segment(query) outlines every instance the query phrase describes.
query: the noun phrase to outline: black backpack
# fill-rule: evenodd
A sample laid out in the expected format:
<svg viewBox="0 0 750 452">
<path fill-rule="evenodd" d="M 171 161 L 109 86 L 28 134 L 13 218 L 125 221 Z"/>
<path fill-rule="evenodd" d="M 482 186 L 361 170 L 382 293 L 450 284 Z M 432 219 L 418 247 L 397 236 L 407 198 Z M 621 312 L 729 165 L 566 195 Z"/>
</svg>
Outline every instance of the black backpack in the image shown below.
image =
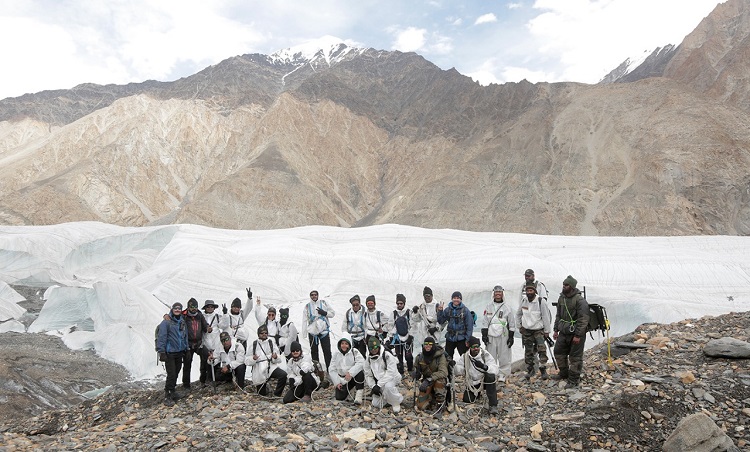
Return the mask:
<svg viewBox="0 0 750 452">
<path fill-rule="evenodd" d="M 410 311 L 407 310 L 403 316 L 399 316 L 396 310 L 394 310 L 394 317 L 395 321 L 394 323 L 396 331 L 399 336 L 409 336 L 409 329 Z"/>
<path fill-rule="evenodd" d="M 593 332 L 599 331 L 601 335 L 606 335 L 610 327 L 609 322 L 605 308 L 599 304 L 589 303 L 589 317 L 586 331 L 588 331 L 593 340 Z M 586 298 L 586 289 L 584 286 L 582 293 L 585 300 Z"/>
</svg>

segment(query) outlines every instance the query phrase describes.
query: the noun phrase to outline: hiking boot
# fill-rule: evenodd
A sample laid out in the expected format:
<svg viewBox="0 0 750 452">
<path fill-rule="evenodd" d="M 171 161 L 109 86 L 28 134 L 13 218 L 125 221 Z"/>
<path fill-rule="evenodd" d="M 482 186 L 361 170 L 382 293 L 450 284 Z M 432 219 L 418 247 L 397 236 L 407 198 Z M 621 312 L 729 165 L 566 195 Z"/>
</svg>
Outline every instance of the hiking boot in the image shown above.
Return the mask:
<svg viewBox="0 0 750 452">
<path fill-rule="evenodd" d="M 355 394 L 354 403 L 354 404 L 359 405 L 361 405 L 363 401 L 363 396 L 364 390 L 360 389 L 357 389 Z"/>
<path fill-rule="evenodd" d="M 533 375 L 533 371 L 527 371 L 524 377 L 526 381 L 530 381 L 530 380 Z"/>
<path fill-rule="evenodd" d="M 307 395 L 306 395 L 301 399 L 300 400 L 304 403 L 310 403 L 312 401 L 311 396 Z"/>
<path fill-rule="evenodd" d="M 567 387 L 572 387 L 570 388 L 577 387 L 578 387 L 580 383 L 580 380 L 576 379 L 568 379 L 567 382 Z"/>
<path fill-rule="evenodd" d="M 492 415 L 496 415 L 498 414 L 498 410 L 497 406 L 491 406 L 489 409 L 489 414 Z"/>
<path fill-rule="evenodd" d="M 172 399 L 176 401 L 186 397 L 187 395 L 176 390 L 175 390 L 173 391 L 172 392 Z"/>
<path fill-rule="evenodd" d="M 548 380 L 549 376 L 547 373 L 545 368 L 540 368 L 539 371 L 540 371 L 541 379 L 544 380 Z"/>
<path fill-rule="evenodd" d="M 565 373 L 557 373 L 559 374 L 554 374 L 549 377 L 553 380 L 566 380 L 568 377 L 569 376 Z"/>
<path fill-rule="evenodd" d="M 191 384 L 189 383 L 185 384 L 184 382 L 182 386 L 182 387 L 186 392 L 190 392 L 191 390 Z"/>
<path fill-rule="evenodd" d="M 175 405 L 175 401 L 173 397 L 173 391 L 169 390 L 165 390 L 165 396 L 164 403 L 166 406 L 170 406 L 170 407 Z"/>
</svg>

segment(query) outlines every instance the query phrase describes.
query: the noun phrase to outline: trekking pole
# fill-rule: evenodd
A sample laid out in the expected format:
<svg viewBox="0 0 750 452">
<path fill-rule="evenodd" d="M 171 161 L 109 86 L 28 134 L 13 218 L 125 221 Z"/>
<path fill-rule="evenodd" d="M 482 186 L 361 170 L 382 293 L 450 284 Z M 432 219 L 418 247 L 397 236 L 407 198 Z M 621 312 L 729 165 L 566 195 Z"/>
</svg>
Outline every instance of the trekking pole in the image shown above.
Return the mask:
<svg viewBox="0 0 750 452">
<path fill-rule="evenodd" d="M 554 366 L 556 370 L 559 370 L 554 355 L 554 344 L 553 340 L 549 337 L 545 337 L 545 341 L 550 351 L 550 355 Z"/>
<path fill-rule="evenodd" d="M 213 364 L 211 364 L 212 375 L 212 379 L 213 393 L 216 394 L 217 392 L 216 380 L 215 375 L 215 368 Z"/>
</svg>

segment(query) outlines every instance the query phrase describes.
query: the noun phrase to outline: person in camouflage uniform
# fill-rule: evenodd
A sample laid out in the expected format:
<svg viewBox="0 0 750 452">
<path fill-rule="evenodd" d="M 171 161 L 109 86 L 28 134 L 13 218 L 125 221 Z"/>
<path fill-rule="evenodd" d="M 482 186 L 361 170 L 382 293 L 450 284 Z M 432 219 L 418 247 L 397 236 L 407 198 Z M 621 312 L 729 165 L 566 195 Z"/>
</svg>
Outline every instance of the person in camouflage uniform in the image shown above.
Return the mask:
<svg viewBox="0 0 750 452">
<path fill-rule="evenodd" d="M 532 282 L 525 286 L 524 294 L 516 314 L 516 324 L 520 327 L 525 353 L 524 360 L 527 368 L 526 379 L 530 380 L 534 373 L 535 359 L 538 355 L 539 363 L 539 369 L 542 381 L 547 379 L 546 365 L 548 358 L 546 353 L 547 349 L 545 339 L 549 338 L 551 327 L 551 314 L 544 299 L 537 296 L 536 288 Z"/>
<path fill-rule="evenodd" d="M 445 406 L 447 390 L 446 390 L 448 375 L 448 362 L 443 348 L 436 343 L 433 337 L 429 336 L 423 341 L 422 353 L 418 355 L 415 361 L 414 382 L 419 385 L 417 401 L 416 406 L 421 410 L 426 409 L 430 411 L 437 409 L 439 414 L 443 411 Z"/>
<path fill-rule="evenodd" d="M 554 353 L 559 369 L 559 373 L 551 377 L 556 380 L 567 379 L 570 386 L 575 386 L 579 384 L 583 366 L 583 358 L 589 314 L 588 303 L 576 287 L 577 283 L 576 279 L 569 275 L 563 282 L 563 288 L 558 301 L 555 320 L 553 337 L 556 341 L 554 349 Z"/>
</svg>

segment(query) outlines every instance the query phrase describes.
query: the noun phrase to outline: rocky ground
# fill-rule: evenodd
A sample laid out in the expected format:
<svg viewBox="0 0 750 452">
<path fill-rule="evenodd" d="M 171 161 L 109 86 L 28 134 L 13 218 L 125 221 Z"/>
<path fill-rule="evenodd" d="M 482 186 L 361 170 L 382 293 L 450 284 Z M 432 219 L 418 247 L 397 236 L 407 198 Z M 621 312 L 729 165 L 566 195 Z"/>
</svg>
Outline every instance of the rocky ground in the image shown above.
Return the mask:
<svg viewBox="0 0 750 452">
<path fill-rule="evenodd" d="M 49 411 L 24 421 L 6 421 L 0 425 L 2 450 L 52 450 L 95 449 L 142 450 L 151 449 L 174 450 L 204 449 L 221 450 L 377 450 L 410 449 L 426 451 L 449 449 L 463 450 L 556 451 L 586 450 L 639 451 L 659 450 L 682 418 L 693 413 L 706 413 L 738 449 L 750 449 L 750 367 L 747 359 L 708 358 L 703 349 L 710 340 L 728 336 L 746 342 L 750 335 L 750 313 L 735 313 L 726 315 L 685 321 L 669 325 L 645 324 L 629 335 L 611 340 L 613 360 L 608 363 L 606 342 L 586 352 L 586 375 L 579 388 L 567 389 L 564 384 L 536 379 L 526 382 L 522 373 L 515 373 L 499 391 L 501 414 L 491 418 L 482 407 L 458 403 L 456 411 L 439 418 L 412 409 L 411 384 L 405 380 L 402 392 L 406 395 L 401 414 L 332 400 L 332 389 L 315 392 L 313 403 L 284 405 L 277 400 L 239 392 L 229 384 L 220 385 L 215 394 L 211 388 L 195 389 L 173 407 L 163 405 L 163 392 L 158 386 L 150 389 L 118 388 L 68 409 Z"/>
</svg>

